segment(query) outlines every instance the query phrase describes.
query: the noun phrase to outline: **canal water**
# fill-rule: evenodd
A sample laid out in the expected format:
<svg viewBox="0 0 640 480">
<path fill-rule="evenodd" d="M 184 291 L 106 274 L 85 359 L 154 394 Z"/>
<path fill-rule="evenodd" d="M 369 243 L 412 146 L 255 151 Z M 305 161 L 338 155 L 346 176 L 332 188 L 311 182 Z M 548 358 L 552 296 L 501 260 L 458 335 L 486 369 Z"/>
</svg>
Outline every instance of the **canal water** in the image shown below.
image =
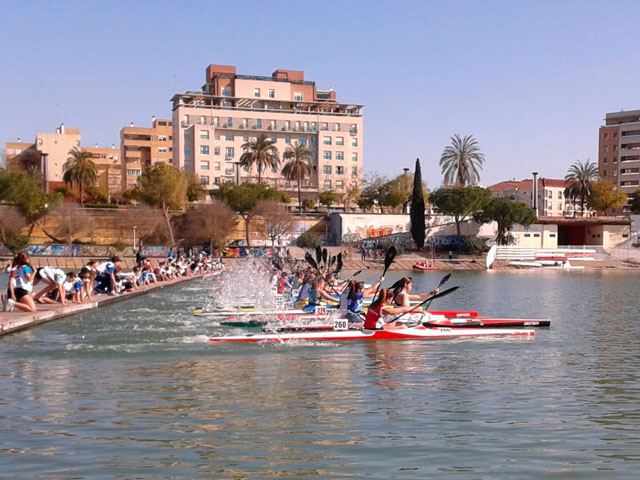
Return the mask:
<svg viewBox="0 0 640 480">
<path fill-rule="evenodd" d="M 539 331 L 534 338 L 394 342 L 245 345 L 207 343 L 208 335 L 239 333 L 212 326 L 206 318 L 192 315 L 212 286 L 208 281 L 199 280 L 0 338 L 0 477 L 4 479 L 105 479 L 378 478 L 424 479 L 429 478 L 636 478 L 640 467 L 640 331 L 638 311 L 640 288 L 636 272 L 474 272 L 455 272 L 445 287 L 461 285 L 460 290 L 433 303 L 432 308 L 476 309 L 491 316 L 551 318 L 552 328 Z M 432 289 L 446 271 L 414 274 L 414 290 Z M 387 275 L 388 284 L 400 275 Z"/>
</svg>

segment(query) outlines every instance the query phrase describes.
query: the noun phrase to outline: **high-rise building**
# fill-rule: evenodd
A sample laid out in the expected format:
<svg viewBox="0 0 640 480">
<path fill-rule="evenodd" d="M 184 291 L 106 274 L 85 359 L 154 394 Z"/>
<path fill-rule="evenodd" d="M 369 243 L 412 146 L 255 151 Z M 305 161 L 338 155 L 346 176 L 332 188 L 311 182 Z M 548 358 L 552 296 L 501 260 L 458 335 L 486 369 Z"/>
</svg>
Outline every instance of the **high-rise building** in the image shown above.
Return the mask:
<svg viewBox="0 0 640 480">
<path fill-rule="evenodd" d="M 105 191 L 109 196 L 121 192 L 121 152 L 113 145 L 109 148 L 96 146 L 93 147 L 85 147 L 83 149 L 93 154 L 92 161 L 96 165 L 97 173 L 97 186 Z"/>
<path fill-rule="evenodd" d="M 631 197 L 640 186 L 640 110 L 634 110 L 611 113 L 607 113 L 605 119 L 605 125 L 600 127 L 599 132 L 598 167 L 600 178 L 611 181 L 615 188 L 625 193 Z M 628 211 L 628 206 L 632 198 L 622 210 Z"/>
<path fill-rule="evenodd" d="M 278 69 L 269 77 L 236 74 L 236 66 L 209 65 L 206 70 L 206 82 L 201 91 L 177 94 L 172 98 L 173 112 L 174 165 L 197 175 L 205 188 L 210 190 L 225 182 L 243 183 L 257 181 L 257 169 L 238 166 L 238 162 L 243 152 L 242 145 L 263 133 L 274 142 L 282 158 L 286 148 L 297 142 L 306 146 L 312 153 L 312 176 L 303 183 L 303 195 L 317 200 L 318 193 L 324 190 L 334 190 L 341 194 L 354 185 L 361 185 L 363 158 L 362 105 L 338 103 L 334 90 L 318 90 L 314 82 L 304 80 L 304 72 Z M 279 167 L 261 173 L 262 181 L 281 190 L 295 191 L 297 184 L 282 177 L 283 160 Z"/>
<path fill-rule="evenodd" d="M 139 176 L 143 173 L 146 168 L 160 162 L 173 164 L 173 143 L 172 124 L 171 120 L 153 118 L 152 127 L 137 127 L 132 124 L 122 129 L 120 133 L 121 141 L 121 156 L 122 160 L 121 171 L 122 177 L 121 184 L 123 190 L 135 187 Z"/>
</svg>

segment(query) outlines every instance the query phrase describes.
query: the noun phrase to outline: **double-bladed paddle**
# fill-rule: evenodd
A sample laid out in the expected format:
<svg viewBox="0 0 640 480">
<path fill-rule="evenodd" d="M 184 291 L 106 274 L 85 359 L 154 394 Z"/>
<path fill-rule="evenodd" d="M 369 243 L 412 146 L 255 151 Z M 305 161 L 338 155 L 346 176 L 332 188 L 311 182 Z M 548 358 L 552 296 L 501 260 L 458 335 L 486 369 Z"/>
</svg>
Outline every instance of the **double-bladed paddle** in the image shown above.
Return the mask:
<svg viewBox="0 0 640 480">
<path fill-rule="evenodd" d="M 459 286 L 455 286 L 448 289 L 431 296 L 427 298 L 418 304 L 409 311 L 404 313 L 400 314 L 388 322 L 385 323 L 390 323 L 405 315 L 409 315 L 413 312 L 419 308 L 424 304 L 427 303 L 425 310 L 427 309 L 432 300 L 437 299 L 435 298 L 440 298 L 451 293 L 461 287 Z"/>
<path fill-rule="evenodd" d="M 381 278 L 384 277 L 388 269 L 393 262 L 395 258 L 397 252 L 396 248 L 392 244 L 388 249 L 385 255 L 385 259 L 384 264 L 385 266 Z M 378 286 L 374 295 L 374 299 L 377 295 L 380 287 L 381 282 L 379 282 Z"/>
</svg>

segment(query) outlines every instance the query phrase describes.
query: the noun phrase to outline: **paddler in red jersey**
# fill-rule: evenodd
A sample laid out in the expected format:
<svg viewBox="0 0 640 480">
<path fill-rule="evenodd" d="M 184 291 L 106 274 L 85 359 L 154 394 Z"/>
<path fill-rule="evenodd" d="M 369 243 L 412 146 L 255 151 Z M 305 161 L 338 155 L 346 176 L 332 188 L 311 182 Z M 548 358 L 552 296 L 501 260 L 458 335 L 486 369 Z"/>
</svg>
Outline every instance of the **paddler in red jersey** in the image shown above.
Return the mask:
<svg viewBox="0 0 640 480">
<path fill-rule="evenodd" d="M 392 306 L 391 303 L 394 297 L 394 293 L 391 289 L 382 288 L 377 297 L 368 308 L 363 328 L 373 330 L 382 329 L 387 322 L 386 317 L 390 315 L 397 315 L 411 311 L 417 313 L 421 313 L 423 309 L 419 308 L 413 310 L 411 306 L 403 307 Z"/>
<path fill-rule="evenodd" d="M 393 291 L 394 295 L 393 299 L 396 306 L 401 307 L 406 307 L 410 306 L 410 302 L 414 300 L 422 301 L 440 292 L 438 288 L 433 291 L 422 294 L 409 294 L 412 288 L 413 282 L 411 277 L 403 277 L 399 282 L 399 286 Z"/>
</svg>

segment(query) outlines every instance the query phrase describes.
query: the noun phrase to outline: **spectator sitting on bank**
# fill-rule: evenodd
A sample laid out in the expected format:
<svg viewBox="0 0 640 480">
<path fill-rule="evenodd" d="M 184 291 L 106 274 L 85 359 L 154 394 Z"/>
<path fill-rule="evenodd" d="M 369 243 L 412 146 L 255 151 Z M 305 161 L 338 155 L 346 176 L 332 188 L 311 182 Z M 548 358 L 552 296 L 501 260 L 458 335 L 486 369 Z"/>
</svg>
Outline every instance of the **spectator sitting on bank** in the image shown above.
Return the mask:
<svg viewBox="0 0 640 480">
<path fill-rule="evenodd" d="M 13 311 L 15 307 L 22 311 L 32 313 L 36 312 L 36 306 L 32 296 L 33 288 L 33 282 L 35 275 L 35 271 L 30 262 L 28 255 L 24 252 L 19 252 L 13 260 L 10 276 L 7 295 L 4 305 L 4 310 L 9 312 Z"/>
<path fill-rule="evenodd" d="M 115 276 L 115 270 L 120 264 L 121 260 L 118 256 L 114 256 L 108 261 L 104 262 L 97 266 L 97 273 L 95 291 L 101 293 L 105 293 L 112 295 L 119 293 L 116 283 Z"/>
<path fill-rule="evenodd" d="M 48 285 L 36 295 L 35 294 L 34 301 L 42 303 L 55 304 L 58 300 L 63 305 L 67 305 L 66 298 L 66 293 L 64 287 L 67 277 L 66 273 L 62 269 L 46 266 L 37 269 L 33 285 L 37 285 L 41 280 Z M 51 295 L 53 291 L 57 291 L 57 294 Z"/>
</svg>

